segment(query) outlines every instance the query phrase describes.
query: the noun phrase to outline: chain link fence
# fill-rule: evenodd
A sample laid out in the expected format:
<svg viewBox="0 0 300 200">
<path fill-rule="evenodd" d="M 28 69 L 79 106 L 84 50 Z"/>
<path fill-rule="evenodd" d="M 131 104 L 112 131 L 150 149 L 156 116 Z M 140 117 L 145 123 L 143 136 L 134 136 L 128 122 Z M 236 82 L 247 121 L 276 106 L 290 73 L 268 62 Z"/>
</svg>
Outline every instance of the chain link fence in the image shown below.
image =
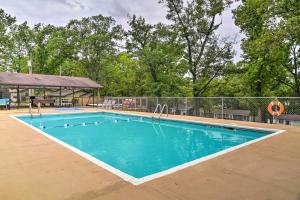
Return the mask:
<svg viewBox="0 0 300 200">
<path fill-rule="evenodd" d="M 168 113 L 178 115 L 200 116 L 201 117 L 227 119 L 245 121 L 268 123 L 278 123 L 290 125 L 300 125 L 300 97 L 222 97 L 150 97 L 105 97 L 103 101 L 98 105 L 101 107 L 106 109 L 129 110 L 140 111 L 153 113 L 158 103 L 162 105 L 167 104 L 168 106 Z M 277 99 L 284 105 L 285 111 L 279 116 L 272 116 L 267 110 L 269 103 Z M 273 110 L 276 111 L 280 109 L 274 105 Z"/>
</svg>

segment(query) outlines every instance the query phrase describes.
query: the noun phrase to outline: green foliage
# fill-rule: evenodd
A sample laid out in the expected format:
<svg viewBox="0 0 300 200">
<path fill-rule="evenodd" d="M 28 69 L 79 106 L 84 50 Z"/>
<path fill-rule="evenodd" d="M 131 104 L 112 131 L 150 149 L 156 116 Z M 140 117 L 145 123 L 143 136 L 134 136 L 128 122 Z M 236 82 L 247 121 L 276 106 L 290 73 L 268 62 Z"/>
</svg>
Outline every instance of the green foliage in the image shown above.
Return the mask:
<svg viewBox="0 0 300 200">
<path fill-rule="evenodd" d="M 259 96 L 276 96 L 295 95 L 300 96 L 300 90 L 299 73 L 300 69 L 299 62 L 300 47 L 299 43 L 300 37 L 300 5 L 298 0 L 280 0 L 276 1 L 268 0 L 249 0 L 244 2 L 234 11 L 235 21 L 247 38 L 243 40 L 242 47 L 244 51 L 244 60 L 242 65 L 246 70 L 245 77 L 250 88 L 250 95 Z"/>
<path fill-rule="evenodd" d="M 76 74 L 81 75 L 81 74 L 77 72 L 83 71 L 78 67 L 76 65 L 78 64 L 72 59 L 73 57 L 74 51 L 73 44 L 69 42 L 68 41 L 68 31 L 64 28 L 60 27 L 55 29 L 53 33 L 52 32 L 45 46 L 46 51 L 47 51 L 49 56 L 48 56 L 46 61 L 47 65 L 49 68 L 47 73 L 66 75 L 72 75 L 72 76 Z M 75 67 L 74 69 L 71 67 Z"/>
<path fill-rule="evenodd" d="M 19 25 L 14 24 L 12 27 L 12 32 L 13 36 L 12 40 L 14 45 L 11 49 L 12 51 L 12 57 L 11 55 L 12 63 L 12 70 L 14 70 L 17 72 L 28 72 L 27 61 L 29 57 L 29 55 L 32 49 L 33 37 L 33 33 L 29 26 L 28 27 L 27 22 L 25 22 Z"/>
<path fill-rule="evenodd" d="M 151 25 L 146 23 L 144 18 L 133 16 L 129 22 L 131 29 L 127 34 L 126 48 L 137 61 L 140 66 L 139 69 L 144 78 L 140 80 L 141 86 L 138 90 L 139 95 L 154 96 L 185 96 L 190 95 L 188 90 L 184 90 L 190 82 L 184 76 L 187 72 L 187 63 L 182 58 L 182 46 L 176 42 L 177 36 L 172 30 L 171 27 L 161 24 Z"/>
<path fill-rule="evenodd" d="M 40 23 L 31 27 L 25 22 L 17 25 L 16 19 L 0 9 L 0 71 L 30 72 L 26 63 L 31 60 L 34 73 L 89 77 L 105 87 L 101 90 L 101 95 L 112 96 L 284 96 L 295 95 L 300 96 L 300 46 L 300 7 L 299 0 L 244 0 L 240 6 L 234 10 L 234 17 L 236 25 L 240 27 L 246 38 L 242 42 L 243 60 L 235 65 L 232 61 L 233 53 L 232 41 L 218 37 L 216 33 L 221 24 L 220 16 L 226 7 L 231 4 L 231 0 L 193 0 L 189 1 L 175 0 L 161 0 L 160 3 L 167 7 L 167 18 L 171 23 L 166 24 L 158 23 L 149 25 L 143 17 L 131 16 L 128 21 L 129 30 L 125 31 L 113 18 L 100 15 L 70 21 L 66 26 L 60 27 Z"/>
<path fill-rule="evenodd" d="M 119 42 L 122 38 L 123 31 L 121 26 L 115 24 L 115 20 L 110 17 L 105 17 L 101 15 L 93 16 L 94 17 L 83 18 L 80 20 L 73 20 L 67 25 L 67 29 L 70 33 L 70 37 L 69 39 L 74 45 L 75 50 L 73 57 L 84 67 L 86 71 L 86 75 L 96 81 L 103 82 L 107 82 L 106 78 L 103 73 L 106 69 L 105 68 L 112 63 L 117 55 L 118 51 L 117 47 Z"/>
<path fill-rule="evenodd" d="M 226 68 L 231 62 L 233 55 L 232 46 L 232 42 L 225 39 L 221 40 L 214 34 L 221 24 L 217 22 L 217 18 L 231 2 L 227 0 L 196 0 L 185 2 L 181 0 L 161 0 L 160 2 L 164 4 L 168 9 L 167 19 L 172 20 L 174 29 L 179 36 L 179 42 L 184 46 L 184 52 L 183 56 L 188 62 L 189 72 L 192 78 L 193 96 L 202 96 L 210 87 L 213 80 L 223 75 Z"/>
<path fill-rule="evenodd" d="M 153 25 L 147 24 L 144 18 L 133 15 L 134 16 L 130 17 L 128 23 L 131 29 L 126 33 L 125 33 L 127 37 L 126 40 L 126 48 L 128 52 L 133 53 L 141 49 L 144 49 L 147 44 L 149 44 L 153 36 L 152 35 L 154 29 Z"/>
<path fill-rule="evenodd" d="M 104 84 L 108 85 L 104 89 L 104 91 L 105 95 L 110 96 L 138 96 L 139 80 L 141 78 L 138 73 L 139 69 L 138 70 L 139 66 L 137 61 L 131 58 L 132 57 L 125 52 L 118 54 L 114 63 L 108 66 L 107 70 L 105 71 L 106 81 Z"/>
<path fill-rule="evenodd" d="M 10 52 L 13 47 L 13 40 L 12 42 L 13 35 L 10 33 L 12 32 L 11 30 L 13 25 L 16 21 L 16 19 L 10 15 L 5 13 L 4 10 L 3 11 L 0 7 L 0 71 L 3 70 L 1 71 L 11 70 L 6 67 L 12 63 Z"/>
<path fill-rule="evenodd" d="M 51 53 L 47 47 L 47 45 L 52 35 L 56 30 L 55 26 L 49 25 L 38 24 L 34 26 L 33 31 L 33 36 L 34 44 L 32 52 L 32 56 L 33 64 L 32 62 L 33 68 L 33 72 L 36 73 L 54 74 L 55 70 L 52 66 L 48 65 L 50 57 L 52 56 Z"/>
</svg>

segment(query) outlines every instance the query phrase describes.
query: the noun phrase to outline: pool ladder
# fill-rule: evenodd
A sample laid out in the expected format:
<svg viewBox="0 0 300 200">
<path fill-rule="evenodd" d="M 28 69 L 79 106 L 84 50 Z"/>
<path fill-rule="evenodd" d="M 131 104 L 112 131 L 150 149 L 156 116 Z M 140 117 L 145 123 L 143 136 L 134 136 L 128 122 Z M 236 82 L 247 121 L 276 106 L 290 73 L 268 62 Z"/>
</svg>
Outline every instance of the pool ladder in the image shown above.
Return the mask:
<svg viewBox="0 0 300 200">
<path fill-rule="evenodd" d="M 40 117 L 42 116 L 41 109 L 41 104 L 39 103 L 37 104 L 38 108 L 38 113 Z M 32 104 L 30 101 L 29 106 L 29 112 L 31 116 L 32 117 L 33 117 L 32 108 Z"/>
<path fill-rule="evenodd" d="M 162 106 L 161 104 L 157 104 L 157 105 L 152 117 L 153 121 L 154 119 L 159 120 L 160 120 L 161 117 L 163 113 L 164 109 L 166 109 L 166 116 L 168 116 L 168 106 L 169 105 L 165 104 Z M 159 114 L 157 117 L 154 115 Z M 158 114 L 159 109 L 160 111 Z"/>
</svg>

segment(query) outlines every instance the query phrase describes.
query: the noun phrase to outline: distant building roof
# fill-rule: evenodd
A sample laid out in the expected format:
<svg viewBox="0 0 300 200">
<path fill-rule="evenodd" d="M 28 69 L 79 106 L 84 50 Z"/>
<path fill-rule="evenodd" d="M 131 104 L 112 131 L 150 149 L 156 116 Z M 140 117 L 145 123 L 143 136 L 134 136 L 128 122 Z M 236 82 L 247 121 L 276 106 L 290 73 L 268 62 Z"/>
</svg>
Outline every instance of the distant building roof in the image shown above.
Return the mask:
<svg viewBox="0 0 300 200">
<path fill-rule="evenodd" d="M 56 87 L 77 88 L 98 88 L 102 87 L 102 86 L 88 78 L 83 77 L 79 77 L 59 76 L 54 75 L 32 74 L 16 73 L 8 72 L 0 72 L 0 85 L 18 86 L 33 87 Z"/>
<path fill-rule="evenodd" d="M 277 118 L 279 119 L 291 121 L 300 121 L 300 115 L 295 115 L 297 114 L 294 115 L 288 114 L 286 115 L 281 115 L 278 117 Z"/>
</svg>

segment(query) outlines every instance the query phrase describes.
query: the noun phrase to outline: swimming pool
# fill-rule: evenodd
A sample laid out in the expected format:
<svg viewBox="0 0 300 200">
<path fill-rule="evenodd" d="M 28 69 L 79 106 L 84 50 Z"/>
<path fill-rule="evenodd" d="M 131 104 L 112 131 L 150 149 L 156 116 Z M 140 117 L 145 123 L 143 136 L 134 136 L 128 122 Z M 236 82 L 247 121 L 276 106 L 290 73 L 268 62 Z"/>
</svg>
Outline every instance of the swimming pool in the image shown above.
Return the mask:
<svg viewBox="0 0 300 200">
<path fill-rule="evenodd" d="M 176 171 L 235 149 L 282 132 L 277 130 L 253 129 L 245 127 L 225 126 L 167 119 L 162 119 L 158 121 L 145 116 L 119 114 L 104 112 L 97 112 L 93 113 L 53 114 L 44 115 L 41 117 L 17 116 L 16 119 L 28 125 L 44 135 L 52 139 L 77 153 L 95 163 L 119 176 L 125 180 L 137 185 L 144 182 Z"/>
</svg>

